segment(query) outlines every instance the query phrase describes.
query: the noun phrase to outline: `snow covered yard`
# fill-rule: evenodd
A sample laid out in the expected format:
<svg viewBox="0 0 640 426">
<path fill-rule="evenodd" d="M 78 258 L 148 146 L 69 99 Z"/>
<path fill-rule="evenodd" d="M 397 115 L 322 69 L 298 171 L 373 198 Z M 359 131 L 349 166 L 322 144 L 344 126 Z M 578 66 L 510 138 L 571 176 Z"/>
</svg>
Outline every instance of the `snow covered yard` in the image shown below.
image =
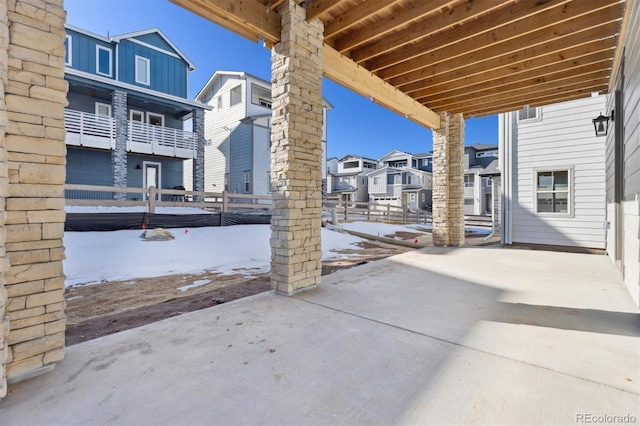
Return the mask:
<svg viewBox="0 0 640 426">
<path fill-rule="evenodd" d="M 207 271 L 225 274 L 236 274 L 241 273 L 252 275 L 268 272 L 270 265 L 270 225 L 237 225 L 236 226 L 220 227 L 189 228 L 187 232 L 179 228 L 170 230 L 175 236 L 175 240 L 158 242 L 146 241 L 139 238 L 142 231 L 136 230 L 127 230 L 108 232 L 66 232 L 64 239 L 66 254 L 64 265 L 67 287 L 82 284 L 96 283 L 179 274 L 197 273 Z M 322 260 L 340 259 L 349 256 L 338 252 L 357 248 L 356 244 L 365 242 L 360 238 L 322 228 Z"/>
</svg>

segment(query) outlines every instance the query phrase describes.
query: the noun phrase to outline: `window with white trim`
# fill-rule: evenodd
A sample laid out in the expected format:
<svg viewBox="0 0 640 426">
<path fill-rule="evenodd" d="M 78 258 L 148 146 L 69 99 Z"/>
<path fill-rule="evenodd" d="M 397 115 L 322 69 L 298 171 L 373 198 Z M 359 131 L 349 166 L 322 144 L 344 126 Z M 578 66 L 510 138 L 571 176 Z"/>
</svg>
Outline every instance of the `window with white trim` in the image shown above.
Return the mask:
<svg viewBox="0 0 640 426">
<path fill-rule="evenodd" d="M 530 107 L 526 104 L 522 109 L 518 111 L 518 121 L 533 120 L 539 120 L 541 119 L 540 114 L 540 108 L 536 107 Z"/>
<path fill-rule="evenodd" d="M 373 185 L 380 185 L 381 183 L 381 177 L 379 176 L 375 176 L 377 177 L 373 177 Z"/>
<path fill-rule="evenodd" d="M 72 36 L 70 35 L 66 35 L 65 42 L 65 65 L 68 66 L 72 66 Z"/>
<path fill-rule="evenodd" d="M 464 187 L 474 187 L 474 175 L 472 174 L 468 174 L 464 175 Z"/>
<path fill-rule="evenodd" d="M 141 84 L 150 85 L 150 59 L 146 58 L 136 55 L 135 58 L 135 82 Z"/>
<path fill-rule="evenodd" d="M 571 213 L 571 181 L 571 169 L 561 169 L 557 170 L 535 171 L 535 179 L 536 185 L 535 190 L 535 205 L 536 213 L 543 214 L 562 214 L 567 215 Z"/>
<path fill-rule="evenodd" d="M 217 109 L 222 109 L 223 107 L 222 97 L 221 95 L 217 97 Z"/>
<path fill-rule="evenodd" d="M 231 89 L 230 94 L 230 106 L 233 106 L 242 102 L 242 89 L 241 85 L 239 85 Z"/>
<path fill-rule="evenodd" d="M 412 203 L 415 202 L 415 196 L 416 194 L 414 193 L 413 193 L 409 194 L 410 203 L 411 201 Z"/>
<path fill-rule="evenodd" d="M 111 105 L 109 104 L 96 102 L 95 105 L 95 114 L 101 116 L 106 116 L 111 117 Z"/>
<path fill-rule="evenodd" d="M 112 77 L 112 53 L 111 49 L 97 45 L 96 48 L 96 73 L 108 77 Z"/>
<path fill-rule="evenodd" d="M 145 121 L 145 113 L 141 111 L 131 109 L 130 112 L 130 120 L 132 121 L 144 123 Z"/>
</svg>

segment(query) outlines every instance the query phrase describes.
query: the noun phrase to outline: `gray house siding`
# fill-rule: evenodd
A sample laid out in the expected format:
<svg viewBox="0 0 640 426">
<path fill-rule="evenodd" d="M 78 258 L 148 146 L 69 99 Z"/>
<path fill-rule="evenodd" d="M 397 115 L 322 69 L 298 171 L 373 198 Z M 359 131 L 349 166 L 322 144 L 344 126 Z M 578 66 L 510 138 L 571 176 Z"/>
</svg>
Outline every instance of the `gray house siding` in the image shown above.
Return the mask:
<svg viewBox="0 0 640 426">
<path fill-rule="evenodd" d="M 241 124 L 232 131 L 230 138 L 230 154 L 229 189 L 230 193 L 245 193 L 244 186 L 244 171 L 252 172 L 252 138 L 253 124 Z M 250 193 L 253 188 L 249 188 Z"/>
</svg>

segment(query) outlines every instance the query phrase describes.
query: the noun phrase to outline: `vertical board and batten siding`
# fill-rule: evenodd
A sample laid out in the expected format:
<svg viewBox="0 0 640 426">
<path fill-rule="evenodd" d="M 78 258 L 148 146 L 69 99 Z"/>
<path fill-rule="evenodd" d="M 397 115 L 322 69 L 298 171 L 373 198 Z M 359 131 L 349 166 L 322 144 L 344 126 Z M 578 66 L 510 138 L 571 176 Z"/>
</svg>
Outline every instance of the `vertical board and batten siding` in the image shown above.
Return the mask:
<svg viewBox="0 0 640 426">
<path fill-rule="evenodd" d="M 252 172 L 252 193 L 258 195 L 266 195 L 270 194 L 270 177 L 267 175 L 270 170 L 271 153 L 270 148 L 270 133 L 269 128 L 255 124 L 253 126 L 253 152 L 252 161 L 253 163 L 251 168 Z"/>
<path fill-rule="evenodd" d="M 248 123 L 243 123 L 238 126 L 231 132 L 230 141 L 230 156 L 229 179 L 229 192 L 234 193 L 245 193 L 244 188 L 244 172 L 248 171 L 252 172 L 252 143 L 253 125 Z M 249 188 L 250 193 L 253 188 Z M 250 174 L 250 182 L 252 180 Z"/>
<path fill-rule="evenodd" d="M 96 70 L 96 53 L 97 45 L 108 49 L 112 51 L 111 72 L 111 78 L 115 78 L 115 48 L 113 43 L 108 43 L 70 29 L 66 29 L 66 33 L 71 36 L 71 68 L 81 71 L 97 75 Z M 102 75 L 101 77 L 109 78 Z"/>
<path fill-rule="evenodd" d="M 608 133 L 607 142 L 606 167 L 607 198 L 607 218 L 610 224 L 607 236 L 607 252 L 616 266 L 620 268 L 620 263 L 616 261 L 621 259 L 623 278 L 626 285 L 637 306 L 640 305 L 640 2 L 631 2 L 627 20 L 628 24 L 623 42 L 619 49 L 624 49 L 624 81 L 617 75 L 607 100 L 606 116 L 616 108 L 614 90 L 621 90 L 622 111 L 615 110 L 616 123 L 620 120 L 624 129 L 622 140 L 624 157 L 622 158 L 623 176 L 621 210 L 622 221 L 621 240 L 622 253 L 616 253 L 619 236 L 615 232 L 617 225 L 616 221 L 615 180 L 616 175 L 615 162 L 615 152 L 616 126 Z"/>
<path fill-rule="evenodd" d="M 605 97 L 600 96 L 541 107 L 542 120 L 518 122 L 517 162 L 514 169 L 515 191 L 513 205 L 513 242 L 599 248 L 605 248 L 605 202 L 604 139 L 595 136 L 592 121 L 604 108 Z M 573 190 L 571 196 L 572 217 L 563 216 L 541 215 L 535 214 L 535 171 L 551 169 L 570 169 Z"/>
<path fill-rule="evenodd" d="M 180 58 L 175 57 L 141 45 L 125 39 L 119 43 L 118 54 L 118 77 L 119 81 L 160 92 L 184 98 L 187 98 L 187 63 Z M 149 59 L 150 63 L 150 84 L 147 85 L 135 82 L 135 56 L 140 56 Z"/>
</svg>

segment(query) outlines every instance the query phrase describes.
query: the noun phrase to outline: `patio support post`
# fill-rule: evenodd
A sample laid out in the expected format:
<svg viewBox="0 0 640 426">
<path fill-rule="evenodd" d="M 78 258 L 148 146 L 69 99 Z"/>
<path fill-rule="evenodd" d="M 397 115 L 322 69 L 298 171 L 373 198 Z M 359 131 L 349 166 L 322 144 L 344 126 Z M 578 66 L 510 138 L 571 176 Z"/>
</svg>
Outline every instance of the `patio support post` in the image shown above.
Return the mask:
<svg viewBox="0 0 640 426">
<path fill-rule="evenodd" d="M 271 223 L 271 287 L 280 293 L 289 295 L 315 287 L 321 281 L 321 260 L 322 152 L 321 138 L 322 132 L 322 70 L 323 24 L 318 20 L 306 22 L 306 10 L 294 0 L 286 0 L 277 8 L 281 19 L 281 40 L 272 49 L 272 127 L 271 170 L 274 208 Z"/>
<path fill-rule="evenodd" d="M 66 175 L 66 154 L 64 120 L 64 109 L 67 105 L 67 83 L 64 79 L 65 49 L 65 13 L 60 0 L 0 0 L 0 398 L 6 393 L 5 377 L 8 384 L 53 369 L 53 364 L 63 358 L 65 345 L 64 282 L 63 266 L 64 250 L 62 243 L 65 218 L 64 186 Z"/>
<path fill-rule="evenodd" d="M 5 102 L 5 89 L 8 83 L 8 57 L 7 53 L 9 42 L 8 35 L 7 0 L 0 0 L 0 399 L 7 394 L 6 379 L 6 363 L 9 351 L 7 340 L 9 332 L 9 319 L 7 312 L 8 295 L 5 286 L 5 273 L 10 268 L 5 248 L 6 236 L 6 198 L 9 192 L 9 186 L 5 135 L 8 124 Z"/>
<path fill-rule="evenodd" d="M 433 131 L 433 240 L 435 246 L 462 246 L 464 242 L 464 120 L 462 114 L 453 114 L 445 112 L 440 114 L 441 122 L 441 128 Z"/>
<path fill-rule="evenodd" d="M 111 154 L 112 176 L 113 185 L 120 187 L 127 187 L 127 151 L 128 129 L 127 104 L 127 93 L 116 89 L 112 94 L 112 112 L 115 123 L 115 146 Z M 126 200 L 126 193 L 114 193 L 114 199 L 119 200 Z"/>
<path fill-rule="evenodd" d="M 196 139 L 196 156 L 193 161 L 193 185 L 192 187 L 194 191 L 205 191 L 204 184 L 205 151 L 204 124 L 204 110 L 198 109 L 194 111 L 193 117 L 193 129 Z M 203 201 L 204 197 L 199 196 L 194 197 L 194 201 Z"/>
</svg>

